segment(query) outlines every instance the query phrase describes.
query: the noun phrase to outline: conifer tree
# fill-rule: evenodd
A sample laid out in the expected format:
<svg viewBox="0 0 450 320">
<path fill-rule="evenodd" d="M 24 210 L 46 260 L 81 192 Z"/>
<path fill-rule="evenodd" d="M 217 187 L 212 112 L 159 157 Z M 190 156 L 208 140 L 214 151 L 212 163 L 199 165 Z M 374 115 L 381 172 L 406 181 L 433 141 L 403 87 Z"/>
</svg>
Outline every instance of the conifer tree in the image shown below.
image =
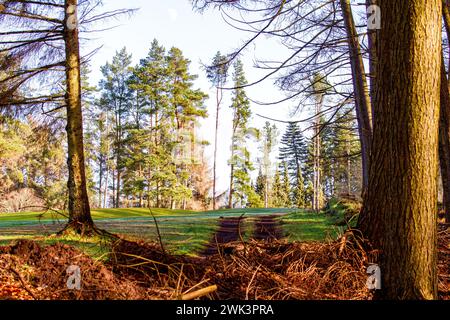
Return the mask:
<svg viewBox="0 0 450 320">
<path fill-rule="evenodd" d="M 300 170 L 297 174 L 295 186 L 293 187 L 292 198 L 292 202 L 295 207 L 300 208 L 304 208 L 306 205 L 306 194 L 304 182 L 303 175 L 301 171 Z"/>
<path fill-rule="evenodd" d="M 272 196 L 271 201 L 273 207 L 278 208 L 284 207 L 284 202 L 285 198 L 283 192 L 283 183 L 282 183 L 279 169 L 277 166 L 275 173 L 271 192 Z"/>
<path fill-rule="evenodd" d="M 131 75 L 131 60 L 132 56 L 126 51 L 126 48 L 123 48 L 119 51 L 117 51 L 111 62 L 107 62 L 101 69 L 104 78 L 100 82 L 100 86 L 102 94 L 100 102 L 102 108 L 111 117 L 113 125 L 113 141 L 112 148 L 115 161 L 114 165 L 115 169 L 115 176 L 113 180 L 113 207 L 120 207 L 121 199 L 122 175 L 124 167 L 124 150 L 125 128 L 128 114 L 131 109 L 132 103 L 132 92 L 129 86 L 129 82 Z"/>
<path fill-rule="evenodd" d="M 283 174 L 282 196 L 284 205 L 282 206 L 287 207 L 291 207 L 292 203 L 291 202 L 291 184 L 289 175 L 287 162 L 283 162 L 282 164 Z"/>
<path fill-rule="evenodd" d="M 234 65 L 233 81 L 235 89 L 233 91 L 233 95 L 231 108 L 233 111 L 232 136 L 231 155 L 229 162 L 231 168 L 230 173 L 229 200 L 228 206 L 232 208 L 235 200 L 239 200 L 242 204 L 243 199 L 249 197 L 254 192 L 253 188 L 243 187 L 250 183 L 250 173 L 253 169 L 253 165 L 250 158 L 250 153 L 246 145 L 248 139 L 256 134 L 255 129 L 247 127 L 251 116 L 250 102 L 246 95 L 245 90 L 241 87 L 248 83 L 245 76 L 242 62 L 238 59 Z M 236 190 L 239 194 L 235 197 Z"/>
<path fill-rule="evenodd" d="M 206 71 L 207 77 L 211 83 L 216 89 L 216 105 L 215 126 L 215 130 L 213 168 L 213 192 L 212 196 L 213 208 L 215 211 L 216 207 L 216 189 L 217 161 L 218 139 L 219 118 L 220 108 L 223 98 L 223 86 L 226 84 L 228 75 L 228 59 L 219 52 L 217 52 L 213 59 L 211 66 L 207 67 Z"/>
</svg>

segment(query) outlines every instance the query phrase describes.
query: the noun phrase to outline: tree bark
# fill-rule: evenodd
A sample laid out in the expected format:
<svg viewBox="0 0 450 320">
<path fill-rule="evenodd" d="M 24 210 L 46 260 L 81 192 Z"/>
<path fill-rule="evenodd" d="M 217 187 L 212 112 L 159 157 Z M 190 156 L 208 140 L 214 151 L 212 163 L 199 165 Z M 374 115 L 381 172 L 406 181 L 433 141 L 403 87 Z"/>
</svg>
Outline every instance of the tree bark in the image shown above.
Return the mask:
<svg viewBox="0 0 450 320">
<path fill-rule="evenodd" d="M 369 68 L 370 74 L 369 78 L 370 82 L 370 95 L 372 111 L 372 126 L 373 124 L 373 120 L 376 116 L 376 68 L 378 59 L 377 54 L 377 42 L 379 30 L 368 30 L 368 40 L 369 62 Z M 366 6 L 367 10 L 370 6 L 378 5 L 378 0 L 366 0 Z"/>
<path fill-rule="evenodd" d="M 213 193 L 212 198 L 213 206 L 213 210 L 216 210 L 216 173 L 217 159 L 218 139 L 219 116 L 220 108 L 220 104 L 221 98 L 219 97 L 220 91 L 219 87 L 217 87 L 216 96 L 217 103 L 216 110 L 215 134 L 214 158 L 213 169 Z"/>
<path fill-rule="evenodd" d="M 377 292 L 377 297 L 383 299 L 437 299 L 437 275 L 436 271 L 437 255 L 437 184 L 435 179 L 438 163 L 438 144 L 441 67 L 441 32 L 442 4 L 441 0 L 398 0 L 380 2 L 382 17 L 377 51 L 379 60 L 377 68 L 377 116 L 374 120 L 374 131 L 370 165 L 368 191 L 365 197 L 364 207 L 358 223 L 360 229 L 376 248 L 381 249 L 380 262 L 382 281 L 382 289 Z"/>
<path fill-rule="evenodd" d="M 69 175 L 68 183 L 69 199 L 68 207 L 69 211 L 69 220 L 66 230 L 70 229 L 81 234 L 89 234 L 94 228 L 94 224 L 90 213 L 90 209 L 86 183 L 83 138 L 81 92 L 80 61 L 78 27 L 73 28 L 69 27 L 69 19 L 73 19 L 76 14 L 77 0 L 65 0 L 65 6 L 64 35 L 66 58 L 66 86 L 67 86 L 65 98 L 67 113 L 67 124 L 66 128 L 68 141 L 68 159 L 67 159 Z"/>
<path fill-rule="evenodd" d="M 372 141 L 372 110 L 371 101 L 368 92 L 368 87 L 361 49 L 351 7 L 350 0 L 340 0 L 346 30 L 348 38 L 348 43 L 350 58 L 355 101 L 355 107 L 358 124 L 359 134 L 361 146 L 363 177 L 363 181 L 362 190 L 364 194 L 367 189 L 369 173 L 370 150 Z"/>
<path fill-rule="evenodd" d="M 229 202 L 228 206 L 231 210 L 233 207 L 233 194 L 234 192 L 233 187 L 234 165 L 232 162 L 231 166 L 230 181 Z M 233 162 L 233 158 L 234 154 L 232 151 L 232 160 Z"/>
<path fill-rule="evenodd" d="M 445 222 L 450 224 L 450 91 L 449 82 L 446 73 L 443 54 L 442 53 L 441 84 L 441 98 L 440 121 L 439 152 L 441 174 L 443 189 L 443 201 L 445 213 Z M 448 38 L 450 35 L 450 12 L 446 2 L 446 0 L 442 0 L 443 8 L 444 25 Z"/>
</svg>

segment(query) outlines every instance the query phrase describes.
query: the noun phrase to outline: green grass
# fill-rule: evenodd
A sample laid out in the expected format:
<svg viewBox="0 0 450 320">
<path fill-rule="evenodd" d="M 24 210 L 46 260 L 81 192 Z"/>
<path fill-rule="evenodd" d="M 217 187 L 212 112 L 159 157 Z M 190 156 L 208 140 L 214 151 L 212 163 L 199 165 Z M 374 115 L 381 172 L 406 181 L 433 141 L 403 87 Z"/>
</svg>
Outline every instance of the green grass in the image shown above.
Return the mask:
<svg viewBox="0 0 450 320">
<path fill-rule="evenodd" d="M 344 231 L 344 227 L 335 226 L 336 218 L 322 213 L 316 213 L 308 211 L 297 211 L 282 217 L 283 228 L 288 237 L 289 241 L 324 241 L 332 239 L 337 239 L 335 238 Z"/>
<path fill-rule="evenodd" d="M 202 249 L 212 238 L 218 226 L 218 217 L 238 217 L 245 213 L 245 218 L 241 232 L 244 240 L 249 240 L 253 232 L 253 220 L 259 215 L 271 215 L 277 213 L 286 214 L 280 218 L 283 223 L 283 230 L 288 236 L 288 241 L 323 241 L 329 238 L 334 238 L 342 231 L 342 227 L 335 227 L 336 216 L 312 213 L 304 210 L 282 209 L 245 209 L 219 210 L 202 212 L 162 209 L 151 209 L 158 223 L 162 238 L 163 244 L 168 251 L 179 254 L 194 254 Z M 99 239 L 80 239 L 75 237 L 67 238 L 46 237 L 41 234 L 30 234 L 31 230 L 39 225 L 39 213 L 0 214 L 0 245 L 4 245 L 16 239 L 34 239 L 44 245 L 60 242 L 72 245 L 95 257 L 103 257 L 108 250 Z M 99 227 L 104 228 L 113 233 L 124 235 L 132 239 L 142 239 L 150 241 L 158 241 L 157 231 L 152 217 L 148 209 L 102 209 L 92 211 L 93 217 Z M 55 215 L 46 212 L 40 221 L 50 223 L 55 219 Z M 60 216 L 60 221 L 65 222 L 64 218 Z"/>
</svg>

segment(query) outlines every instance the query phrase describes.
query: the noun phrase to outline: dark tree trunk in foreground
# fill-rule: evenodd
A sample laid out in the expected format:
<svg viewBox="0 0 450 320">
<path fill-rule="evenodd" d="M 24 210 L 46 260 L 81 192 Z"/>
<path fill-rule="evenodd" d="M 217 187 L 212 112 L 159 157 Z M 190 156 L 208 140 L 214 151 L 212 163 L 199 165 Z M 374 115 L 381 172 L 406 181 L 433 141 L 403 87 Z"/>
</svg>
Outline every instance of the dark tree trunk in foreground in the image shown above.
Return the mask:
<svg viewBox="0 0 450 320">
<path fill-rule="evenodd" d="M 370 149 L 372 141 L 372 108 L 368 90 L 368 86 L 361 49 L 351 7 L 350 0 L 340 0 L 341 7 L 342 11 L 348 39 L 348 43 L 352 73 L 353 84 L 355 99 L 355 106 L 360 138 L 363 176 L 363 180 L 362 189 L 364 194 L 367 188 L 369 176 Z"/>
<path fill-rule="evenodd" d="M 377 295 L 379 299 L 437 299 L 437 274 L 436 270 L 437 256 L 437 190 L 436 175 L 438 163 L 438 143 L 441 69 L 441 32 L 442 4 L 441 0 L 398 0 L 396 1 L 380 1 L 382 16 L 378 47 L 377 92 L 377 115 L 374 119 L 374 132 L 369 174 L 369 186 L 359 224 L 360 229 L 376 248 L 381 249 L 380 262 L 382 281 L 382 288 Z"/>
<path fill-rule="evenodd" d="M 64 38 L 66 50 L 66 82 L 67 87 L 66 97 L 67 119 L 68 159 L 69 179 L 68 183 L 69 197 L 69 223 L 65 230 L 72 230 L 81 234 L 87 234 L 91 232 L 94 226 L 91 216 L 86 184 L 82 119 L 81 92 L 80 67 L 79 41 L 78 38 L 78 28 L 72 26 L 75 21 L 77 0 L 65 0 L 65 6 L 66 14 L 64 30 Z"/>
</svg>

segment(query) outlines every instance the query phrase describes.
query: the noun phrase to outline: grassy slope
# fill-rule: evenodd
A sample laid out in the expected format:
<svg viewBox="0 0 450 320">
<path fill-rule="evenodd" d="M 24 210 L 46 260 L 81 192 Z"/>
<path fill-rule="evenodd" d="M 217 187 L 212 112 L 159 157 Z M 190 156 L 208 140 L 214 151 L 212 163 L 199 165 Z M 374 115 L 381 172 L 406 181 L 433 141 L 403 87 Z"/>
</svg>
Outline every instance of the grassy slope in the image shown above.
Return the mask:
<svg viewBox="0 0 450 320">
<path fill-rule="evenodd" d="M 252 230 L 251 219 L 258 215 L 269 215 L 277 213 L 285 213 L 286 215 L 282 217 L 283 227 L 290 241 L 322 241 L 328 238 L 335 238 L 339 231 L 333 224 L 334 220 L 322 214 L 318 215 L 304 211 L 295 211 L 291 209 L 239 209 L 202 212 L 162 209 L 151 209 L 157 219 L 164 244 L 168 250 L 178 253 L 191 254 L 200 250 L 212 237 L 217 227 L 217 218 L 222 217 L 239 216 L 245 213 L 245 217 L 250 218 L 245 221 L 247 232 L 243 231 L 243 238 L 247 240 L 251 234 Z M 155 226 L 148 209 L 102 209 L 92 211 L 93 217 L 99 225 L 114 233 L 123 234 L 132 239 L 158 240 Z M 104 247 L 98 245 L 98 240 L 83 240 L 75 238 L 65 239 L 50 237 L 45 237 L 19 233 L 21 229 L 15 230 L 18 226 L 24 228 L 38 224 L 39 213 L 19 213 L 15 214 L 0 214 L 0 244 L 5 244 L 15 239 L 31 238 L 48 245 L 58 241 L 77 246 L 97 257 L 104 255 Z M 51 222 L 55 215 L 47 213 L 41 218 L 43 222 Z"/>
</svg>

